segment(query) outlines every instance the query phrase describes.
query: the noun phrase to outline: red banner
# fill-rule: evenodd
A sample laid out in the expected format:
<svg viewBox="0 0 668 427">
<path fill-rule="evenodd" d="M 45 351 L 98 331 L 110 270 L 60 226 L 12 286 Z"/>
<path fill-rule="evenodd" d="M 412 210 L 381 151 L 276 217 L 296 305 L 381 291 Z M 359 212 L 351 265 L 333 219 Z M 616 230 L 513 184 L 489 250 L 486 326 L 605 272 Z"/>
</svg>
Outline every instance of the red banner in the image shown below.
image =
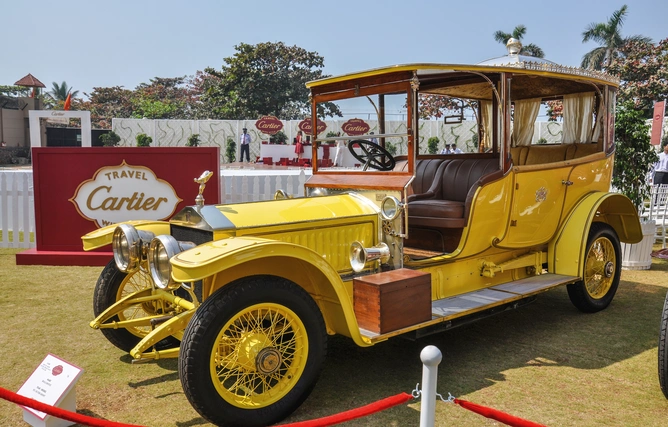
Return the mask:
<svg viewBox="0 0 668 427">
<path fill-rule="evenodd" d="M 370 128 L 369 124 L 368 124 L 361 119 L 354 118 L 347 121 L 343 124 L 341 128 L 343 132 L 350 136 L 354 136 L 367 134 L 369 132 Z"/>
<path fill-rule="evenodd" d="M 298 128 L 308 135 L 312 135 L 312 122 L 311 118 L 307 118 L 298 124 Z M 316 124 L 316 128 L 317 134 L 319 134 L 326 130 L 327 126 L 326 123 L 319 119 L 317 119 Z"/>
<path fill-rule="evenodd" d="M 60 251 L 69 253 L 69 259 L 82 252 L 81 236 L 103 225 L 132 219 L 167 219 L 186 206 L 194 204 L 199 191 L 199 184 L 193 181 L 206 170 L 213 171 L 214 177 L 207 182 L 203 195 L 207 204 L 218 204 L 220 195 L 218 174 L 220 167 L 218 147 L 141 148 L 137 147 L 95 147 L 89 148 L 39 147 L 32 149 L 35 212 L 36 252 Z M 17 253 L 17 264 L 88 265 L 51 262 L 34 262 L 27 259 L 21 262 Z"/>
<path fill-rule="evenodd" d="M 273 116 L 263 116 L 255 123 L 255 127 L 261 132 L 266 134 L 273 135 L 282 130 L 283 124 L 277 117 Z"/>
<path fill-rule="evenodd" d="M 651 145 L 660 145 L 661 141 L 665 108 L 665 100 L 660 102 L 656 102 L 654 106 L 654 111 L 652 124 L 651 139 Z"/>
</svg>

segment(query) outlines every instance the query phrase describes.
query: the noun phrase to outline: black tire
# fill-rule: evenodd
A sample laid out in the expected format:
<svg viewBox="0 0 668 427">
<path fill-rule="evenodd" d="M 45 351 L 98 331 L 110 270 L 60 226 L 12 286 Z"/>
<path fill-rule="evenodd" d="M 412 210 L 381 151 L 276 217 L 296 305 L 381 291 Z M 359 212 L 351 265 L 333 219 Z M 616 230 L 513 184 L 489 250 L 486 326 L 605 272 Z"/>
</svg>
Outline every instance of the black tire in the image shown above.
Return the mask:
<svg viewBox="0 0 668 427">
<path fill-rule="evenodd" d="M 660 325 L 659 341 L 658 346 L 658 371 L 660 387 L 665 397 L 668 399 L 668 331 L 668 294 L 667 292 L 664 304 Z"/>
<path fill-rule="evenodd" d="M 618 236 L 612 228 L 606 224 L 593 223 L 590 230 L 583 262 L 583 280 L 567 286 L 568 295 L 571 301 L 581 312 L 594 313 L 607 308 L 612 301 L 618 287 L 621 273 L 621 250 Z"/>
<path fill-rule="evenodd" d="M 322 369 L 327 351 L 327 336 L 324 321 L 317 305 L 307 292 L 292 282 L 275 276 L 257 276 L 239 280 L 218 290 L 199 307 L 185 330 L 179 360 L 179 374 L 186 397 L 202 417 L 219 426 L 266 426 L 282 420 L 300 406 L 313 389 Z"/>
<path fill-rule="evenodd" d="M 143 270 L 128 274 L 119 271 L 113 258 L 103 270 L 99 277 L 95 287 L 93 301 L 93 309 L 95 317 L 99 316 L 105 310 L 122 298 L 129 294 L 151 286 L 151 278 L 149 273 Z M 99 329 L 109 342 L 121 350 L 128 352 L 137 345 L 142 338 L 149 332 L 151 328 L 118 329 Z M 156 310 L 148 304 L 144 304 L 125 311 L 124 319 L 140 317 L 155 314 Z M 169 337 L 159 342 L 155 347 L 160 349 L 178 347 L 180 342 L 177 338 Z M 110 320 L 120 320 L 118 314 Z"/>
</svg>

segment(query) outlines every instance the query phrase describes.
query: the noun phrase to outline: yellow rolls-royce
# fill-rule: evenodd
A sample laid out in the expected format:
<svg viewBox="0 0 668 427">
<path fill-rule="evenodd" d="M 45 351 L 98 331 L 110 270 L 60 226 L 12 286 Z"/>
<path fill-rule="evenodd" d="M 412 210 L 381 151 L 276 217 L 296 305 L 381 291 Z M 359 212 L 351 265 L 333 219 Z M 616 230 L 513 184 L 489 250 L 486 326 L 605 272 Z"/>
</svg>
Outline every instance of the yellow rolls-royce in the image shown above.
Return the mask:
<svg viewBox="0 0 668 427">
<path fill-rule="evenodd" d="M 398 336 L 423 336 L 526 304 L 548 289 L 566 284 L 571 302 L 584 313 L 605 309 L 613 299 L 621 276 L 620 242 L 637 243 L 643 238 L 636 210 L 627 197 L 609 191 L 614 159 L 614 118 L 617 81 L 604 73 L 561 66 L 546 60 L 519 55 L 519 43 L 511 39 L 508 55 L 473 65 L 419 63 L 386 67 L 309 82 L 312 109 L 313 173 L 305 184 L 305 198 L 278 191 L 275 200 L 235 204 L 205 205 L 201 199 L 166 222 L 135 221 L 102 228 L 83 237 L 85 250 L 113 244 L 114 258 L 103 271 L 95 288 L 93 328 L 100 329 L 110 342 L 129 353 L 137 363 L 177 356 L 181 382 L 188 400 L 203 417 L 217 425 L 265 426 L 286 418 L 308 397 L 325 362 L 328 335 L 341 334 L 361 346 L 370 346 Z M 423 96 L 444 97 L 472 116 L 476 145 L 464 150 L 425 155 L 426 121 L 420 121 Z M 373 133 L 363 126 L 330 138 L 316 134 L 319 105 L 330 102 L 354 112 L 371 101 L 378 113 Z M 536 119 L 546 100 L 563 103 L 563 121 L 559 140 L 546 144 L 536 141 Z M 318 145 L 335 141 L 359 162 L 347 167 L 318 158 Z M 397 105 L 406 109 L 399 119 L 385 112 Z M 200 177 L 200 195 L 209 173 Z"/>
</svg>

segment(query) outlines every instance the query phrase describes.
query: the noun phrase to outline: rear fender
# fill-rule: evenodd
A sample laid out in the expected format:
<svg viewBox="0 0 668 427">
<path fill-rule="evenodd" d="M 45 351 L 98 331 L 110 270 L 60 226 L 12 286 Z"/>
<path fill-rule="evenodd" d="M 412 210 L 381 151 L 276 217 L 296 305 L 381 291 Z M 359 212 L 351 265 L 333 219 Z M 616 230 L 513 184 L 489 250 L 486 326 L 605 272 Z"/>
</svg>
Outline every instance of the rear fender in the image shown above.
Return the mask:
<svg viewBox="0 0 668 427">
<path fill-rule="evenodd" d="M 92 250 L 111 244 L 114 231 L 119 224 L 111 224 L 86 234 L 87 235 L 82 236 L 83 248 L 86 252 Z M 156 235 L 169 234 L 170 232 L 170 223 L 166 221 L 140 220 L 136 221 L 128 221 L 123 223 L 126 224 L 131 225 L 140 230 L 151 231 Z"/>
<path fill-rule="evenodd" d="M 264 275 L 277 276 L 290 280 L 305 289 L 314 299 L 320 308 L 329 332 L 349 336 L 360 346 L 371 345 L 362 340 L 352 305 L 352 299 L 337 271 L 319 254 L 303 246 L 266 239 L 249 237 L 236 237 L 206 243 L 190 250 L 179 253 L 171 259 L 173 279 L 180 282 L 190 282 L 200 280 L 212 283 L 205 291 L 204 299 L 223 286 L 236 280 L 251 276 Z"/>
<path fill-rule="evenodd" d="M 626 196 L 618 193 L 595 192 L 587 196 L 575 207 L 554 239 L 550 242 L 548 250 L 548 264 L 552 273 L 583 277 L 583 261 L 589 232 L 592 222 L 601 222 L 610 225 L 615 231 L 622 243 L 639 243 L 643 237 L 641 227 L 635 206 Z M 576 253 L 577 257 L 573 258 Z"/>
</svg>

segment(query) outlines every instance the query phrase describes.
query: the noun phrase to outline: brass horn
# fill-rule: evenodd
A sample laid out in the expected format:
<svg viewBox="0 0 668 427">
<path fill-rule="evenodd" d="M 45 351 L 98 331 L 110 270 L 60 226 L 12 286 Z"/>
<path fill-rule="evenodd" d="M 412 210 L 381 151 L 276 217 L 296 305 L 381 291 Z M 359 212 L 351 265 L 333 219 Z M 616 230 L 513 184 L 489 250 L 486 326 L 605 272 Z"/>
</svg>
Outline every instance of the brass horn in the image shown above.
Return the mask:
<svg viewBox="0 0 668 427">
<path fill-rule="evenodd" d="M 352 243 L 350 250 L 350 263 L 354 272 L 358 273 L 362 271 L 367 263 L 371 261 L 380 260 L 381 263 L 385 263 L 389 261 L 390 257 L 390 250 L 387 244 L 383 243 L 382 242 L 375 246 L 370 248 L 364 248 L 360 242 L 356 241 Z"/>
</svg>

